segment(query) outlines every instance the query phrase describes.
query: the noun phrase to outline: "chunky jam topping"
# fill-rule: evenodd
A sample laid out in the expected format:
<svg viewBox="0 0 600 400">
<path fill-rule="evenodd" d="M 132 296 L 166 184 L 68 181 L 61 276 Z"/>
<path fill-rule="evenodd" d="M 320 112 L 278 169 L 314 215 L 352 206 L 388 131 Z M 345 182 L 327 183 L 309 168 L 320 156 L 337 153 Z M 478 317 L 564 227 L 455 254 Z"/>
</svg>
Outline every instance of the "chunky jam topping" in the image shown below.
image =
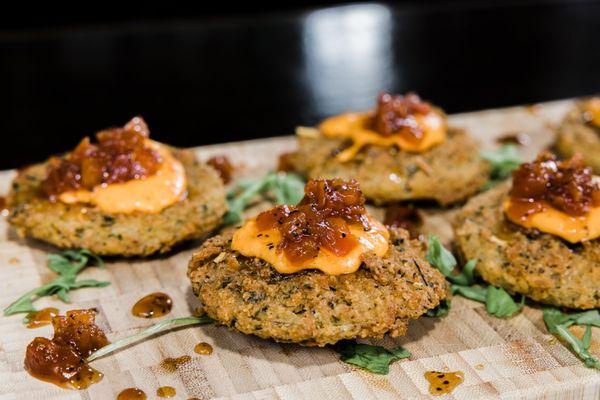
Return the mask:
<svg viewBox="0 0 600 400">
<path fill-rule="evenodd" d="M 121 128 L 113 128 L 96 133 L 97 143 L 92 143 L 88 137 L 84 138 L 74 150 L 63 158 L 56 157 L 51 159 L 46 178 L 42 183 L 43 190 L 51 199 L 64 192 L 83 189 L 90 190 L 98 186 L 125 182 L 136 179 L 141 179 L 155 174 L 161 166 L 162 160 L 158 152 L 147 144 L 149 133 L 146 123 L 139 117 L 135 117 Z"/>
<path fill-rule="evenodd" d="M 350 113 L 343 114 L 329 118 L 322 122 L 319 128 L 321 134 L 328 137 L 348 139 L 352 141 L 352 145 L 339 152 L 336 157 L 341 162 L 350 161 L 364 146 L 371 145 L 383 147 L 397 147 L 406 151 L 419 153 L 444 142 L 446 135 L 446 121 L 443 112 L 422 101 L 416 94 L 410 93 L 404 96 L 384 93 L 379 96 L 377 107 L 374 112 Z"/>
<path fill-rule="evenodd" d="M 53 318 L 54 335 L 52 339 L 37 337 L 28 345 L 24 365 L 26 370 L 34 377 L 67 388 L 82 389 L 96 382 L 102 378 L 102 374 L 87 365 L 84 360 L 95 351 L 105 346 L 109 343 L 104 333 L 95 323 L 95 310 L 76 310 L 68 311 L 66 316 L 57 316 Z"/>
<path fill-rule="evenodd" d="M 350 233 L 349 224 L 359 224 L 366 230 L 370 229 L 366 218 L 365 199 L 355 180 L 347 182 L 340 179 L 330 180 L 312 180 L 307 183 L 304 197 L 297 206 L 280 206 L 259 214 L 256 220 L 258 229 L 262 231 L 276 229 L 280 232 L 282 239 L 278 246 L 292 264 L 300 264 L 317 256 L 321 247 L 338 256 L 343 256 L 357 246 L 358 242 L 356 237 Z"/>
<path fill-rule="evenodd" d="M 569 160 L 557 161 L 555 156 L 546 153 L 539 156 L 535 161 L 522 164 L 513 174 L 513 185 L 510 193 L 511 199 L 514 203 L 524 204 L 528 209 L 528 213 L 538 212 L 548 205 L 560 211 L 573 216 L 581 216 L 587 213 L 591 207 L 600 201 L 600 189 L 597 184 L 593 182 L 593 177 L 591 169 L 584 166 L 580 158 L 575 157 Z"/>
<path fill-rule="evenodd" d="M 372 126 L 375 131 L 384 136 L 390 136 L 396 134 L 402 135 L 407 139 L 411 141 L 418 141 L 422 139 L 425 133 L 423 127 L 420 126 L 415 116 L 428 114 L 432 109 L 429 103 L 423 102 L 417 94 L 413 93 L 409 93 L 405 95 L 394 95 L 387 93 L 380 93 L 376 110 L 372 120 Z"/>
<path fill-rule="evenodd" d="M 590 169 L 583 166 L 579 158 L 574 158 L 564 161 L 558 161 L 551 154 L 542 154 L 534 162 L 523 164 L 513 174 L 513 186 L 509 196 L 503 204 L 504 212 L 510 221 L 527 228 L 532 228 L 558 236 L 572 243 L 576 243 L 595 239 L 600 237 L 600 190 L 591 173 Z"/>
<path fill-rule="evenodd" d="M 344 181 L 339 178 L 329 180 L 310 180 L 306 186 L 304 197 L 297 206 L 279 206 L 260 214 L 235 232 L 232 241 L 232 249 L 248 257 L 257 257 L 266 261 L 281 273 L 292 273 L 305 269 L 318 269 L 328 274 L 335 275 L 355 272 L 360 266 L 364 254 L 368 252 L 381 257 L 387 253 L 389 233 L 383 225 L 368 215 L 364 205 L 365 201 L 356 181 Z"/>
</svg>

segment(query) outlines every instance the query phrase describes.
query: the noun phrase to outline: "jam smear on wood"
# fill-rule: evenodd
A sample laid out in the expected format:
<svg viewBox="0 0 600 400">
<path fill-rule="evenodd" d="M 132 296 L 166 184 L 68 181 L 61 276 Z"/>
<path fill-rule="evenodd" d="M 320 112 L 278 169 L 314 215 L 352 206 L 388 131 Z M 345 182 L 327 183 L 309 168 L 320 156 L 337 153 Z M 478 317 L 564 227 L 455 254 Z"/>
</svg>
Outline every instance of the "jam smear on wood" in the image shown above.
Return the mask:
<svg viewBox="0 0 600 400">
<path fill-rule="evenodd" d="M 430 104 L 422 101 L 420 97 L 414 93 L 408 93 L 405 95 L 394 95 L 384 92 L 379 95 L 378 102 L 372 121 L 372 128 L 383 136 L 390 136 L 398 133 L 410 141 L 417 142 L 422 139 L 424 135 L 424 131 L 419 125 L 415 115 L 419 114 L 424 115 L 430 112 L 432 108 Z"/>
<path fill-rule="evenodd" d="M 26 317 L 27 321 L 27 328 L 37 328 L 43 326 L 48 325 L 52 322 L 53 318 L 57 316 L 59 312 L 58 308 L 49 307 L 41 310 L 28 313 Z"/>
<path fill-rule="evenodd" d="M 572 216 L 583 216 L 594 206 L 600 205 L 600 188 L 593 180 L 592 169 L 584 166 L 580 158 L 576 156 L 568 160 L 558 161 L 555 156 L 549 153 L 542 153 L 535 161 L 523 164 L 513 172 L 513 185 L 510 193 L 511 201 L 511 206 L 507 212 L 518 219 L 522 219 L 528 216 L 542 211 L 549 206 Z"/>
<path fill-rule="evenodd" d="M 293 160 L 292 161 L 294 154 L 293 152 L 287 152 L 280 154 L 278 158 L 278 162 L 277 171 L 280 172 L 295 172 L 296 169 Z"/>
<path fill-rule="evenodd" d="M 43 191 L 51 200 L 63 192 L 82 189 L 90 190 L 97 186 L 124 182 L 134 179 L 139 179 L 156 174 L 163 161 L 156 151 L 147 145 L 146 141 L 149 136 L 148 127 L 141 117 L 135 117 L 124 126 L 101 131 L 96 134 L 97 143 L 92 143 L 88 137 L 84 138 L 73 151 L 62 157 L 54 157 L 50 160 L 46 176 L 42 184 Z"/>
<path fill-rule="evenodd" d="M 218 172 L 221 179 L 225 184 L 231 182 L 233 176 L 234 168 L 228 157 L 222 155 L 218 155 L 212 157 L 207 160 L 207 163 L 214 168 Z"/>
<path fill-rule="evenodd" d="M 109 343 L 104 333 L 95 323 L 95 309 L 67 311 L 66 316 L 57 316 L 53 318 L 54 335 L 52 339 L 37 337 L 27 347 L 24 365 L 29 374 L 38 379 L 52 383 L 65 388 L 78 389 L 83 389 L 102 379 L 102 374 L 86 364 L 85 359 L 95 351 L 105 346 Z"/>
<path fill-rule="evenodd" d="M 419 232 L 418 228 L 422 225 L 423 221 L 416 208 L 411 205 L 404 205 L 396 203 L 388 205 L 385 211 L 384 224 L 388 226 L 400 228 L 407 230 L 410 234 L 410 238 L 416 238 L 419 236 Z"/>
<path fill-rule="evenodd" d="M 279 247 L 291 263 L 297 265 L 317 256 L 322 247 L 338 256 L 343 256 L 347 254 L 358 245 L 358 239 L 350 232 L 349 225 L 361 225 L 364 230 L 370 230 L 365 205 L 365 199 L 356 180 L 345 181 L 340 179 L 325 179 L 323 180 L 310 180 L 305 187 L 305 196 L 297 206 L 279 206 L 258 215 L 256 222 L 259 230 L 277 229 L 282 237 Z"/>
</svg>

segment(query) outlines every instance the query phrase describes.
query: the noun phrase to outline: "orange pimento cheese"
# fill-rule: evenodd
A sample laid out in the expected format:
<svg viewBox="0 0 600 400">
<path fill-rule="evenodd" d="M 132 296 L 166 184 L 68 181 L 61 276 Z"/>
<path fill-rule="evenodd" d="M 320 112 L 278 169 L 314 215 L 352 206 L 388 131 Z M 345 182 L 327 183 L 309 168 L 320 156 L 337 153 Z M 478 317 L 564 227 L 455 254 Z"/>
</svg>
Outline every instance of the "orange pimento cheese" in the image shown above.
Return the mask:
<svg viewBox="0 0 600 400">
<path fill-rule="evenodd" d="M 600 237 L 600 207 L 592 207 L 586 214 L 579 216 L 570 215 L 555 208 L 548 204 L 543 206 L 541 211 L 525 215 L 516 215 L 510 212 L 513 205 L 512 201 L 509 197 L 503 204 L 504 211 L 508 219 L 517 224 L 526 228 L 532 228 L 561 237 L 571 243 L 575 243 L 592 240 Z"/>
<path fill-rule="evenodd" d="M 234 234 L 232 242 L 232 249 L 247 257 L 257 257 L 271 264 L 278 272 L 288 274 L 307 269 L 318 269 L 330 275 L 338 275 L 352 273 L 358 270 L 362 262 L 362 258 L 365 253 L 373 253 L 380 258 L 388 252 L 389 233 L 385 226 L 369 216 L 370 229 L 366 232 L 362 225 L 349 225 L 350 233 L 358 239 L 358 245 L 347 254 L 339 257 L 325 249 L 320 249 L 317 257 L 298 265 L 292 264 L 278 247 L 281 242 L 281 234 L 277 229 L 259 230 L 255 219 L 247 221 L 244 226 L 237 230 Z"/>
<path fill-rule="evenodd" d="M 187 185 L 185 171 L 181 162 L 174 157 L 169 149 L 157 142 L 146 138 L 146 144 L 158 153 L 162 159 L 162 163 L 158 171 L 153 175 L 140 179 L 135 179 L 124 182 L 100 185 L 90 190 L 78 190 L 63 192 L 57 198 L 66 204 L 85 203 L 95 205 L 104 212 L 111 214 L 127 214 L 135 212 L 150 213 L 158 213 L 167 207 L 179 201 L 185 196 Z"/>
<path fill-rule="evenodd" d="M 447 128 L 445 118 L 440 112 L 433 110 L 424 115 L 418 114 L 414 115 L 417 124 L 423 130 L 424 134 L 420 140 L 410 140 L 400 134 L 395 134 L 388 136 L 384 136 L 371 128 L 371 121 L 374 113 L 368 112 L 343 114 L 326 119 L 320 124 L 319 129 L 322 135 L 333 138 L 346 138 L 352 140 L 352 145 L 338 154 L 337 159 L 341 162 L 350 161 L 365 145 L 375 145 L 385 147 L 396 146 L 405 151 L 418 153 L 423 152 L 436 145 L 440 144 L 445 141 Z"/>
</svg>

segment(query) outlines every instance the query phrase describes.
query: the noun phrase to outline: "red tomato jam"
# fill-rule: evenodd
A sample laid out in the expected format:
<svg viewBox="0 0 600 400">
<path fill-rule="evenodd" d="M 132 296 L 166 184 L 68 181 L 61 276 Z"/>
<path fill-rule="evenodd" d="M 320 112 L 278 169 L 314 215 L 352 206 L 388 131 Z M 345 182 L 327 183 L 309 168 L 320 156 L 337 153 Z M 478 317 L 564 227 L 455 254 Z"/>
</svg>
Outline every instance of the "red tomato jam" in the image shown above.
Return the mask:
<svg viewBox="0 0 600 400">
<path fill-rule="evenodd" d="M 388 205 L 385 211 L 384 224 L 388 226 L 405 229 L 409 232 L 412 238 L 417 238 L 419 235 L 419 228 L 423 223 L 422 219 L 417 210 L 411 205 L 404 205 L 396 203 Z"/>
<path fill-rule="evenodd" d="M 420 141 L 424 135 L 424 131 L 419 125 L 415 117 L 418 114 L 424 115 L 430 112 L 432 108 L 430 104 L 422 101 L 419 96 L 414 93 L 409 93 L 404 96 L 400 95 L 393 95 L 384 92 L 379 95 L 378 104 L 372 122 L 372 128 L 383 136 L 390 136 L 398 133 L 408 140 L 415 142 Z"/>
<path fill-rule="evenodd" d="M 212 157 L 207 160 L 207 163 L 211 166 L 218 172 L 221 179 L 225 184 L 229 183 L 232 179 L 234 168 L 228 157 L 222 155 L 218 155 Z"/>
<path fill-rule="evenodd" d="M 27 346 L 24 368 L 35 378 L 50 382 L 62 387 L 79 389 L 84 388 L 101 379 L 102 374 L 91 368 L 85 363 L 85 359 L 95 351 L 105 346 L 109 343 L 104 333 L 95 323 L 95 310 L 76 310 L 68 311 L 66 316 L 57 316 L 53 318 L 54 335 L 52 339 L 37 337 Z"/>
<path fill-rule="evenodd" d="M 323 180 L 310 180 L 305 187 L 305 196 L 297 206 L 279 206 L 258 215 L 256 222 L 259 230 L 277 229 L 283 238 L 278 246 L 292 264 L 299 265 L 317 256 L 321 248 L 325 249 L 340 257 L 347 254 L 358 245 L 358 240 L 350 231 L 349 226 L 354 225 L 359 225 L 366 230 L 370 229 L 364 204 L 365 200 L 356 180 L 345 181 L 340 179 L 327 179 Z"/>
<path fill-rule="evenodd" d="M 162 160 L 156 151 L 146 145 L 145 140 L 150 136 L 146 123 L 139 117 L 135 117 L 121 128 L 113 128 L 96 133 L 97 143 L 92 143 L 88 137 L 84 138 L 73 151 L 62 157 L 54 157 L 50 160 L 46 177 L 42 183 L 43 192 L 52 199 L 61 193 L 72 190 L 85 189 L 90 190 L 99 185 L 125 182 L 134 179 L 139 179 L 152 175 L 160 168 Z"/>
<path fill-rule="evenodd" d="M 507 211 L 517 218 L 524 218 L 529 215 L 543 211 L 545 207 L 550 206 L 572 216 L 581 216 L 587 213 L 591 207 L 600 204 L 600 188 L 593 181 L 592 169 L 584 166 L 580 157 L 575 156 L 569 160 L 557 161 L 556 157 L 549 153 L 542 153 L 535 161 L 523 164 L 513 172 L 513 185 L 510 193 L 511 199 L 511 208 Z"/>
</svg>

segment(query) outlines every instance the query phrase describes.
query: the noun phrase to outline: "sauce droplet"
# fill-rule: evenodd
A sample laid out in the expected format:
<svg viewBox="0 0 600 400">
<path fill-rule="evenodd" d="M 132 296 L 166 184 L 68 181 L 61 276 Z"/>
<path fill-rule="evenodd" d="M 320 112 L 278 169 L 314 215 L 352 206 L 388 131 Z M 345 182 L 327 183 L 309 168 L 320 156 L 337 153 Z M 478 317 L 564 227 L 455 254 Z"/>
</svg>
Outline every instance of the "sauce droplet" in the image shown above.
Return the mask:
<svg viewBox="0 0 600 400">
<path fill-rule="evenodd" d="M 431 371 L 427 371 L 424 375 L 430 384 L 429 392 L 433 395 L 439 395 L 446 394 L 451 392 L 460 384 L 464 381 L 464 373 L 460 371 L 449 372 Z"/>
<path fill-rule="evenodd" d="M 118 400 L 146 400 L 147 398 L 146 394 L 141 389 L 135 388 L 127 388 L 118 394 L 117 399 Z"/>
<path fill-rule="evenodd" d="M 156 393 L 158 397 L 167 398 L 174 397 L 176 394 L 176 389 L 170 386 L 163 386 L 158 388 Z"/>
<path fill-rule="evenodd" d="M 132 309 L 132 314 L 137 317 L 146 318 L 157 318 L 168 314 L 172 308 L 172 300 L 170 296 L 164 293 L 159 292 L 153 293 L 146 296 L 136 302 Z"/>
<path fill-rule="evenodd" d="M 205 342 L 202 342 L 197 344 L 194 348 L 194 352 L 201 355 L 208 355 L 212 354 L 213 350 L 213 348 L 210 344 Z"/>
<path fill-rule="evenodd" d="M 52 322 L 52 318 L 58 315 L 59 311 L 57 308 L 50 307 L 37 311 L 28 313 L 26 317 L 27 321 L 27 327 L 31 329 L 36 328 L 43 326 L 48 325 Z"/>
<path fill-rule="evenodd" d="M 191 356 L 185 355 L 180 357 L 174 358 L 167 358 L 163 360 L 160 364 L 160 368 L 165 371 L 171 373 L 176 371 L 179 367 L 179 366 L 188 362 L 191 360 Z"/>
</svg>

